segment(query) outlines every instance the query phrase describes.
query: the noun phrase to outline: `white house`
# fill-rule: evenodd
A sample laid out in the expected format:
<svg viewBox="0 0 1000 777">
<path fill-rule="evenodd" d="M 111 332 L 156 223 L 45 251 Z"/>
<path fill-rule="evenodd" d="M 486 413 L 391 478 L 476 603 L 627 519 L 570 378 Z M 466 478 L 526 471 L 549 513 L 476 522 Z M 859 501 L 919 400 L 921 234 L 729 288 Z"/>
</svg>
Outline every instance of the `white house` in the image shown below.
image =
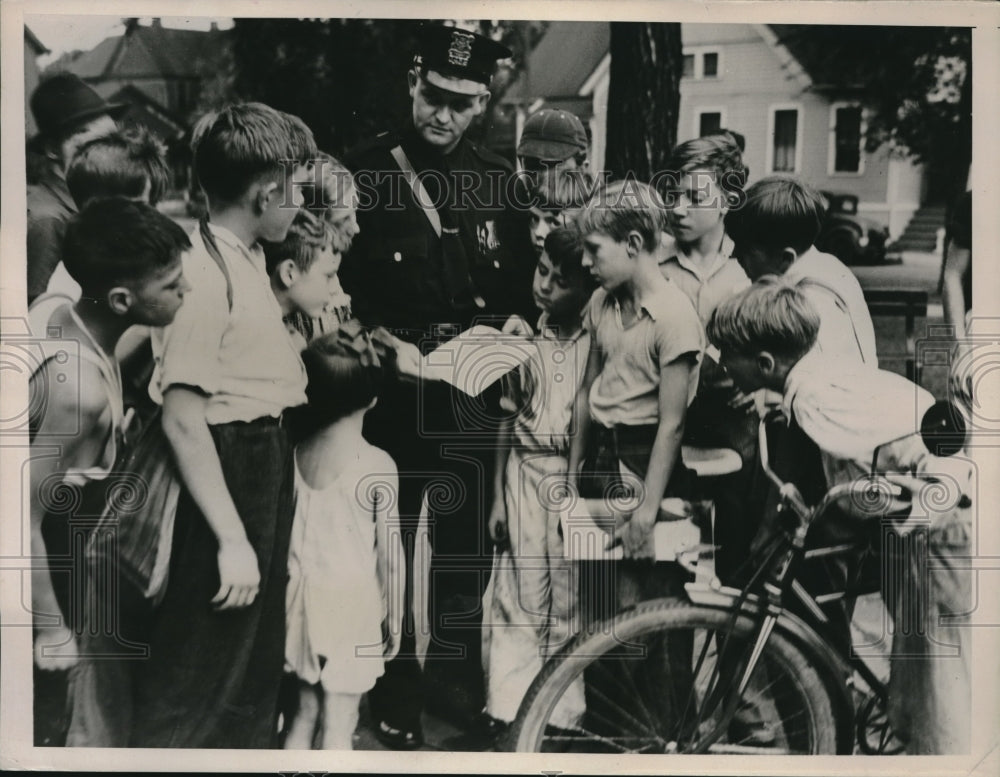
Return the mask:
<svg viewBox="0 0 1000 777">
<path fill-rule="evenodd" d="M 691 24 L 682 24 L 684 71 L 681 79 L 678 141 L 684 141 L 723 127 L 742 133 L 746 140 L 745 161 L 750 169 L 750 181 L 774 173 L 795 174 L 818 189 L 855 194 L 859 200 L 859 210 L 889 226 L 891 239 L 898 238 L 925 197 L 925 176 L 922 166 L 882 148 L 870 154 L 863 149 L 865 110 L 856 98 L 858 89 L 837 82 L 835 64 L 811 52 L 807 25 Z M 553 22 L 526 62 L 525 74 L 505 93 L 504 102 L 517 107 L 519 129 L 524 117 L 543 105 L 553 105 L 577 112 L 590 127 L 592 135 L 591 161 L 596 170 L 602 169 L 605 157 L 607 98 L 610 70 L 609 23 Z"/>
</svg>

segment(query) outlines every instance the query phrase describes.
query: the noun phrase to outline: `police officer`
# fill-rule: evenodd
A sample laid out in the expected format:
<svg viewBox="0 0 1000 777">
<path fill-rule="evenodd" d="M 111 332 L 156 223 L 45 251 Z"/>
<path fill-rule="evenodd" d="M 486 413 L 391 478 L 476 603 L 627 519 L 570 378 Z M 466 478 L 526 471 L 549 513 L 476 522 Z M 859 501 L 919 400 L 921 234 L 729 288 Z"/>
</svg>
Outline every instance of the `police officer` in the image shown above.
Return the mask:
<svg viewBox="0 0 1000 777">
<path fill-rule="evenodd" d="M 496 60 L 510 56 L 509 49 L 483 36 L 457 28 L 429 26 L 422 29 L 420 48 L 407 77 L 412 104 L 412 118 L 400 132 L 384 133 L 347 155 L 347 163 L 354 173 L 360 200 L 358 220 L 362 229 L 339 274 L 360 320 L 401 330 L 400 337 L 413 343 L 426 336 L 433 325 L 454 324 L 464 330 L 477 316 L 509 314 L 519 304 L 531 312 L 530 287 L 533 265 L 518 251 L 527 241 L 523 227 L 525 207 L 516 208 L 520 190 L 509 162 L 463 137 L 473 119 L 483 114 L 490 99 L 489 85 Z"/>
<path fill-rule="evenodd" d="M 508 315 L 532 313 L 531 286 L 534 262 L 528 226 L 530 214 L 510 163 L 464 138 L 471 121 L 484 113 L 490 98 L 489 87 L 497 60 L 511 56 L 507 48 L 483 36 L 453 27 L 423 26 L 408 82 L 413 114 L 401 131 L 382 134 L 347 155 L 359 196 L 359 233 L 339 272 L 356 316 L 365 324 L 386 326 L 399 338 L 429 351 L 438 339 L 451 337 L 480 320 L 499 326 Z M 449 679 L 464 686 L 441 695 L 482 699 L 478 628 L 465 617 L 465 646 L 460 648 L 440 629 L 446 612 L 457 613 L 455 601 L 478 602 L 490 565 L 491 550 L 484 520 L 496 415 L 495 397 L 488 393 L 469 408 L 468 399 L 440 382 L 401 382 L 386 393 L 366 421 L 365 436 L 391 453 L 400 471 L 399 509 L 408 564 L 408 602 L 413 598 L 414 539 L 422 498 L 437 483 L 447 496 L 432 500 L 431 541 L 433 552 L 430 599 L 431 655 L 444 653 Z M 412 619 L 407 618 L 399 654 L 368 697 L 377 738 L 392 749 L 409 749 L 421 745 L 420 715 L 423 707 L 423 687 Z"/>
</svg>

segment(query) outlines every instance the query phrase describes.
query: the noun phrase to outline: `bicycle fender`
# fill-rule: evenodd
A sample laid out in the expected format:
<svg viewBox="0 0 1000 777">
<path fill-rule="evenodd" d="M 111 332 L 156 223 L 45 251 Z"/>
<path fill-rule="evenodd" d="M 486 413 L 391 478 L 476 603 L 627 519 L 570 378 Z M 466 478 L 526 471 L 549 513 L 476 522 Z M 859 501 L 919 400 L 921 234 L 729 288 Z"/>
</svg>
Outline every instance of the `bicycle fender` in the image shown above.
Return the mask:
<svg viewBox="0 0 1000 777">
<path fill-rule="evenodd" d="M 820 671 L 831 697 L 832 703 L 836 706 L 837 720 L 843 722 L 837 735 L 841 751 L 849 753 L 853 750 L 855 710 L 853 698 L 844 678 L 850 675 L 851 670 L 842 657 L 816 634 L 798 615 L 783 609 L 774 628 L 804 652 Z M 694 604 L 732 611 L 744 593 L 740 590 L 723 586 L 716 588 L 704 583 L 686 583 L 685 588 L 689 599 Z M 762 603 L 756 595 L 748 595 L 743 602 L 740 613 L 752 618 L 760 613 Z"/>
</svg>

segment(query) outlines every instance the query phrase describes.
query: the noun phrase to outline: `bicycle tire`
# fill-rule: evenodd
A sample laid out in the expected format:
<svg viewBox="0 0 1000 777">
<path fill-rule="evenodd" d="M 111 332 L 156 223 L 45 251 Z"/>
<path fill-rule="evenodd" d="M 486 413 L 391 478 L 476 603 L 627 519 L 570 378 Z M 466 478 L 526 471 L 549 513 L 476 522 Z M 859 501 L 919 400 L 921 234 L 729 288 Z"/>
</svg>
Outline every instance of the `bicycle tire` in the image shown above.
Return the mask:
<svg viewBox="0 0 1000 777">
<path fill-rule="evenodd" d="M 810 754 L 838 753 L 836 707 L 822 678 L 801 649 L 777 630 L 771 633 L 753 676 L 754 697 L 746 689 L 745 701 L 725 692 L 737 684 L 720 674 L 720 663 L 732 667 L 733 663 L 706 658 L 713 646 L 726 645 L 727 655 L 746 656 L 754 624 L 747 614 L 734 618 L 729 610 L 696 605 L 677 598 L 647 601 L 614 617 L 610 628 L 599 628 L 580 635 L 562 652 L 547 662 L 528 690 L 505 742 L 509 749 L 520 752 L 587 752 L 648 753 L 693 752 L 772 754 L 787 752 Z M 725 700 L 708 701 L 713 696 L 707 683 L 698 690 L 701 677 L 682 678 L 683 672 L 655 650 L 686 650 L 687 631 L 691 636 L 693 669 L 704 668 L 710 683 L 712 674 Z M 556 727 L 551 722 L 570 686 L 579 687 L 579 677 L 585 677 L 586 709 L 576 723 Z M 749 718 L 759 717 L 763 726 L 742 739 L 734 732 L 735 719 L 726 724 L 726 704 L 752 710 Z M 650 694 L 650 676 L 657 673 L 670 684 L 680 683 L 688 691 Z M 773 744 L 765 743 L 767 733 L 775 734 Z M 627 656 L 638 645 L 643 654 Z M 622 679 L 622 690 L 612 685 Z"/>
</svg>

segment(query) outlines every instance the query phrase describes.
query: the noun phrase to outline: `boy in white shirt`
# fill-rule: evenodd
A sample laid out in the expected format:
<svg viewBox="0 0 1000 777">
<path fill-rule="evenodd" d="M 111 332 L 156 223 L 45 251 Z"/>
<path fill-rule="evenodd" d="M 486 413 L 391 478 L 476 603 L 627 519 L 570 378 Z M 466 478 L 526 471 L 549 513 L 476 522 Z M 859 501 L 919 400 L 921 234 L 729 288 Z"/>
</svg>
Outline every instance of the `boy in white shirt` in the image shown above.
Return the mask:
<svg viewBox="0 0 1000 777">
<path fill-rule="evenodd" d="M 752 281 L 769 274 L 783 276 L 791 282 L 803 281 L 800 288 L 820 316 L 820 327 L 815 346 L 829 358 L 859 360 L 867 365 L 877 366 L 875 333 L 870 314 L 859 283 L 851 271 L 834 256 L 821 253 L 814 248 L 824 215 L 824 207 L 817 193 L 796 179 L 788 177 L 772 176 L 756 182 L 747 189 L 742 207 L 731 209 L 725 216 L 725 229 L 734 242 L 733 253 Z"/>
<path fill-rule="evenodd" d="M 892 650 L 889 709 L 890 723 L 912 753 L 956 753 L 969 751 L 970 709 L 970 644 L 967 612 L 971 609 L 971 572 L 956 568 L 956 558 L 970 555 L 972 468 L 968 459 L 936 457 L 925 448 L 917 432 L 922 415 L 933 402 L 931 395 L 903 377 L 863 365 L 830 359 L 812 347 L 820 328 L 820 317 L 799 287 L 768 277 L 718 307 L 708 327 L 708 337 L 720 350 L 722 364 L 745 393 L 763 388 L 782 392 L 784 411 L 819 448 L 828 486 L 857 481 L 873 471 L 903 480 L 913 493 L 912 506 L 902 523 L 894 527 L 903 549 L 902 585 L 898 592 L 883 592 L 896 623 Z M 947 490 L 947 498 L 919 499 L 919 490 L 933 482 L 937 494 Z M 865 517 L 860 500 L 852 500 L 844 507 Z M 881 518 L 901 518 L 899 511 Z"/>
<path fill-rule="evenodd" d="M 273 293 L 260 240 L 283 241 L 302 201 L 300 185 L 308 180 L 310 163 L 317 153 L 312 134 L 300 120 L 256 102 L 229 106 L 198 127 L 194 156 L 196 173 L 208 200 L 209 217 L 193 235 L 194 249 L 183 260 L 192 288 L 187 305 L 171 326 L 153 332 L 156 366 L 149 392 L 163 408 L 163 430 L 176 460 L 182 487 L 176 513 L 168 581 L 151 629 L 149 656 L 137 678 L 132 747 L 268 748 L 276 743 L 277 696 L 283 669 L 285 593 L 292 513 L 292 453 L 282 411 L 305 402 L 306 373 L 297 348 L 282 321 L 282 309 Z"/>
</svg>

